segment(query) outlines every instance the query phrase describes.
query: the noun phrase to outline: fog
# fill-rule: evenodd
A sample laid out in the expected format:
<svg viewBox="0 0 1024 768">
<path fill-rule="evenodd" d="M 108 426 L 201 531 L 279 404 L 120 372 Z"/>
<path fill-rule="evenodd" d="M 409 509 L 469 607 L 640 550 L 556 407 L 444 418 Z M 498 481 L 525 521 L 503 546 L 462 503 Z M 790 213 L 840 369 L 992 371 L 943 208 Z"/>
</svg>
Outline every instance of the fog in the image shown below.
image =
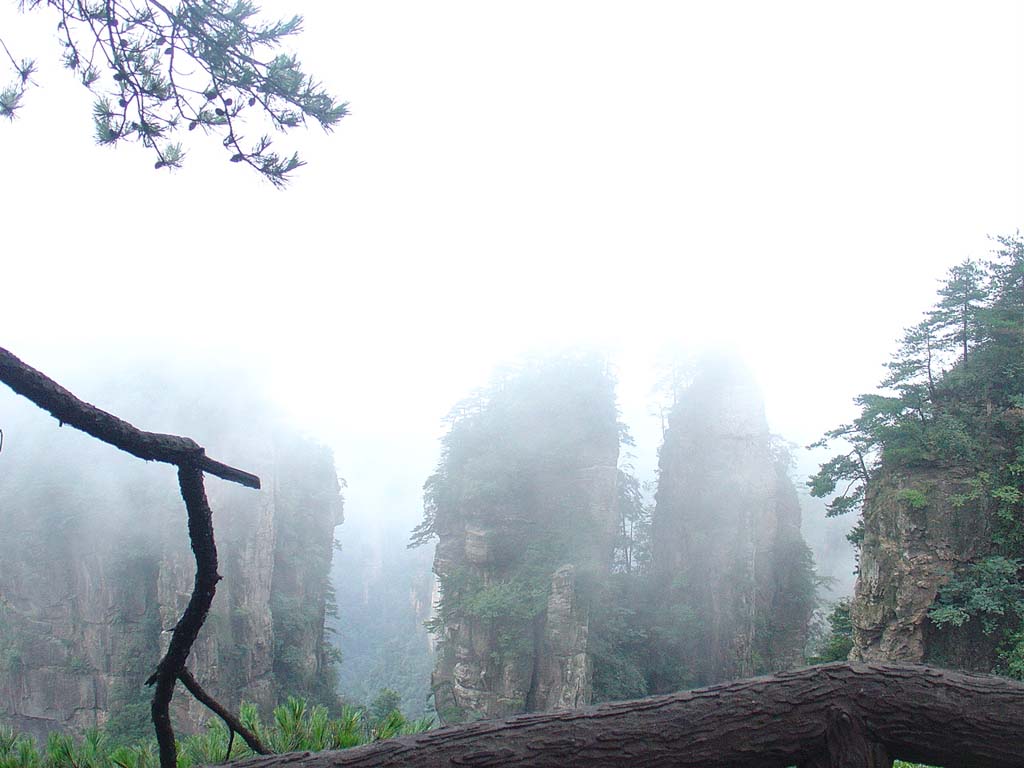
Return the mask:
<svg viewBox="0 0 1024 768">
<path fill-rule="evenodd" d="M 711 348 L 731 350 L 747 361 L 761 387 L 772 432 L 801 447 L 853 415 L 852 397 L 875 386 L 902 330 L 932 304 L 936 282 L 955 263 L 989 253 L 988 236 L 1016 231 L 1023 208 L 1021 9 L 1017 2 L 860 4 L 665 3 L 264 3 L 267 12 L 304 13 L 307 29 L 293 44 L 310 70 L 353 109 L 331 136 L 312 129 L 276 139 L 309 161 L 283 193 L 229 162 L 214 140 L 188 143 L 185 168 L 164 174 L 137 147 L 103 148 L 92 144 L 91 97 L 59 67 L 59 49 L 46 8 L 20 16 L 11 2 L 0 5 L 0 30 L 15 56 L 36 57 L 40 70 L 18 119 L 0 126 L 3 159 L 0 324 L 4 347 L 101 408 L 112 381 L 142 401 L 160 406 L 168 391 L 142 388 L 154 366 L 188 383 L 197 408 L 208 379 L 223 403 L 235 386 L 264 398 L 280 419 L 333 450 L 347 505 L 337 539 L 405 535 L 422 515 L 422 484 L 438 461 L 443 418 L 458 401 L 487 383 L 494 370 L 529 355 L 581 345 L 605 350 L 614 364 L 620 412 L 636 439 L 633 462 L 642 481 L 654 481 L 662 427 L 655 387 L 665 360 Z M 0 395 L 5 454 L 19 451 L 12 413 L 26 407 L 6 389 Z M 170 430 L 158 412 L 142 407 L 117 412 L 143 429 Z M 821 456 L 798 450 L 793 476 L 798 488 Z M 204 442 L 211 456 L 232 464 L 231 447 Z M 241 407 L 234 422 L 240 445 L 251 425 Z"/>
</svg>

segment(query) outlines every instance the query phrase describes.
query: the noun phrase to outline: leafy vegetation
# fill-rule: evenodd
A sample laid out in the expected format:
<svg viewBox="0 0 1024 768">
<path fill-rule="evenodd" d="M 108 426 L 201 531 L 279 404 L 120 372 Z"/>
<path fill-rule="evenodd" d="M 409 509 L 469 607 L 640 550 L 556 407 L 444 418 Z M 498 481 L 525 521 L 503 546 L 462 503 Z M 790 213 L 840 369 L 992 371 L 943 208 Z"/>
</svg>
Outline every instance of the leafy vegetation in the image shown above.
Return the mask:
<svg viewBox="0 0 1024 768">
<path fill-rule="evenodd" d="M 851 601 L 848 597 L 835 602 L 827 615 L 827 628 L 814 648 L 808 654 L 808 662 L 812 664 L 827 663 L 837 661 L 846 661 L 853 646 L 853 627 L 851 619 Z"/>
<path fill-rule="evenodd" d="M 1004 502 L 1019 504 L 1020 468 L 1014 460 L 1020 448 L 1020 410 L 1024 405 L 1024 358 L 1021 333 L 1024 320 L 1024 241 L 1019 236 L 999 238 L 1000 248 L 994 260 L 983 265 L 969 261 L 951 270 L 939 292 L 941 299 L 920 324 L 906 331 L 899 350 L 888 364 L 890 375 L 880 383 L 884 392 L 861 395 L 856 400 L 862 411 L 854 421 L 830 431 L 816 446 L 843 440 L 849 449 L 824 463 L 808 484 L 813 496 L 830 497 L 829 515 L 861 510 L 865 488 L 881 467 L 970 464 L 978 467 L 979 476 L 996 463 L 1005 474 L 998 486 Z"/>
<path fill-rule="evenodd" d="M 1024 269 L 1024 239 L 1019 235 L 998 238 L 993 260 L 982 263 L 967 261 L 949 271 L 938 292 L 939 300 L 919 324 L 907 330 L 878 393 L 859 396 L 860 414 L 854 421 L 830 431 L 816 446 L 842 440 L 847 449 L 823 464 L 808 484 L 814 496 L 830 497 L 829 516 L 862 510 L 866 494 L 883 474 L 902 473 L 912 477 L 915 471 L 926 469 L 955 473 L 967 490 L 948 500 L 966 523 L 991 533 L 988 549 L 951 575 L 928 616 L 939 630 L 976 623 L 983 634 L 998 639 L 996 670 L 1019 677 L 1024 670 L 1024 547 Z M 908 510 L 920 512 L 930 505 L 926 492 L 906 487 L 895 496 Z M 851 538 L 859 544 L 864 526 L 858 525 Z"/>
<path fill-rule="evenodd" d="M 275 709 L 269 722 L 262 721 L 254 704 L 242 704 L 240 718 L 244 725 L 258 735 L 263 744 L 276 753 L 347 748 L 387 738 L 429 730 L 433 725 L 433 719 L 407 720 L 398 709 L 398 701 L 394 697 L 382 696 L 370 710 L 344 706 L 334 718 L 325 706 L 311 706 L 303 699 L 291 697 Z M 52 732 L 42 748 L 31 737 L 0 726 L 0 768 L 157 768 L 158 759 L 155 740 L 121 740 L 105 730 L 91 729 L 78 739 L 58 732 Z M 213 764 L 254 755 L 240 738 L 232 739 L 226 726 L 220 720 L 211 720 L 204 732 L 179 739 L 177 768 Z"/>
<path fill-rule="evenodd" d="M 155 155 L 155 168 L 180 167 L 185 154 L 178 137 L 183 130 L 216 136 L 233 162 L 251 166 L 274 185 L 281 186 L 302 163 L 297 154 L 278 155 L 268 135 L 247 142 L 242 131 L 258 116 L 280 133 L 313 121 L 328 131 L 347 113 L 347 104 L 336 101 L 314 78 L 305 73 L 295 55 L 281 52 L 280 46 L 303 29 L 301 16 L 270 22 L 259 19 L 259 8 L 248 0 L 186 0 L 166 5 L 156 0 L 87 2 L 75 0 L 21 0 L 22 8 L 35 9 L 42 6 L 55 12 L 64 63 L 95 96 L 93 111 L 96 142 L 110 146 L 123 141 L 137 142 Z M 23 98 L 37 66 L 33 59 L 16 59 L 5 43 L 0 41 L 15 75 L 0 92 L 0 116 L 12 118 L 23 105 Z"/>
</svg>

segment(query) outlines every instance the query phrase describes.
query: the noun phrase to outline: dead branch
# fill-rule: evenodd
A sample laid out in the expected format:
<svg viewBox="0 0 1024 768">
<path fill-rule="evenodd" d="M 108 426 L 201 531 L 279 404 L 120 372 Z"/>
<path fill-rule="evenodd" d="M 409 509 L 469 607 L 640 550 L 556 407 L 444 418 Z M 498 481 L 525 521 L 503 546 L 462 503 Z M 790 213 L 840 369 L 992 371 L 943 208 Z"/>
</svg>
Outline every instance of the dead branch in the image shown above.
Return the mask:
<svg viewBox="0 0 1024 768">
<path fill-rule="evenodd" d="M 226 480 L 256 489 L 260 489 L 260 479 L 256 476 L 206 457 L 204 448 L 189 438 L 140 430 L 131 424 L 78 398 L 48 377 L 25 363 L 5 349 L 0 348 L 0 381 L 54 416 L 61 425 L 67 424 L 139 458 L 178 465 L 193 464 L 203 471 Z"/>
<path fill-rule="evenodd" d="M 53 415 L 62 425 L 66 423 L 139 458 L 173 464 L 178 467 L 179 484 L 188 515 L 188 531 L 197 566 L 194 589 L 184 613 L 174 629 L 168 649 L 146 685 L 156 685 L 151 709 L 159 747 L 161 768 L 176 768 L 176 746 L 169 711 L 176 681 L 180 679 L 202 702 L 224 718 L 226 711 L 198 686 L 185 667 L 189 654 L 210 609 L 219 579 L 212 515 L 206 496 L 203 477 L 204 472 L 256 489 L 260 487 L 259 477 L 208 458 L 203 447 L 188 438 L 144 431 L 80 399 L 6 350 L 0 347 L 0 381 Z M 256 752 L 266 753 L 256 738 L 243 727 L 237 728 L 225 718 L 232 730 L 241 734 Z"/>
<path fill-rule="evenodd" d="M 254 753 L 262 755 L 272 754 L 262 743 L 257 735 L 244 726 L 241 720 L 221 705 L 202 688 L 188 669 L 183 668 L 178 678 L 189 692 L 199 701 L 220 717 L 228 727 L 232 734 L 238 733 Z M 227 754 L 230 755 L 230 746 Z"/>
</svg>

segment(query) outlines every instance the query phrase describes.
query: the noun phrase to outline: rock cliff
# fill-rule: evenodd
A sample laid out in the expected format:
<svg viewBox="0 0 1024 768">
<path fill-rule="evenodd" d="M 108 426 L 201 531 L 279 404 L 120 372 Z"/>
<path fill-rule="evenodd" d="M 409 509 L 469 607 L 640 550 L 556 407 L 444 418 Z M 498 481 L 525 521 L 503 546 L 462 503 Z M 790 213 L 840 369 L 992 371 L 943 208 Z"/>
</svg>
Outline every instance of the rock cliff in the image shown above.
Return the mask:
<svg viewBox="0 0 1024 768">
<path fill-rule="evenodd" d="M 77 731 L 98 725 L 128 736 L 148 733 L 150 690 L 141 684 L 155 665 L 190 594 L 195 569 L 173 468 L 146 464 L 56 423 L 29 404 L 3 401 L 6 444 L 0 460 L 0 680 L 0 722 L 41 737 L 51 730 Z M 268 709 L 283 691 L 316 697 L 326 676 L 322 633 L 334 527 L 342 516 L 338 482 L 330 452 L 308 441 L 273 429 L 265 414 L 250 410 L 243 414 L 208 395 L 190 400 L 174 387 L 153 418 L 132 417 L 141 424 L 192 435 L 263 478 L 263 491 L 255 492 L 209 478 L 207 484 L 217 535 L 221 580 L 212 612 L 192 652 L 190 667 L 198 679 L 228 707 L 248 699 Z M 180 730 L 193 729 L 208 716 L 187 694 L 175 697 L 175 716 Z M 187 411 L 179 404 L 204 402 L 202 412 Z M 117 412 L 117 392 L 102 403 Z"/>
<path fill-rule="evenodd" d="M 658 588 L 666 656 L 677 656 L 678 664 L 653 675 L 652 692 L 670 690 L 688 684 L 704 684 L 784 668 L 800 660 L 813 600 L 812 568 L 809 551 L 800 535 L 800 506 L 787 472 L 787 459 L 771 439 L 760 393 L 749 373 L 736 361 L 720 359 L 705 362 L 670 414 L 659 462 L 659 481 L 652 521 L 652 569 Z"/>
<path fill-rule="evenodd" d="M 832 514 L 858 511 L 863 515 L 853 533 L 860 546 L 859 576 L 850 612 L 853 631 L 852 659 L 921 661 L 1024 678 L 1024 369 L 1024 241 L 1018 236 L 994 238 L 1000 247 L 987 262 L 966 261 L 950 269 L 938 290 L 938 300 L 918 324 L 907 329 L 878 390 L 855 398 L 861 412 L 852 422 L 830 431 L 823 442 L 841 437 L 844 445 L 808 482 L 813 494 L 826 498 Z"/>
<path fill-rule="evenodd" d="M 530 366 L 502 379 L 478 399 L 464 404 L 454 419 L 437 473 L 427 482 L 427 527 L 438 536 L 434 565 L 442 593 L 433 627 L 440 644 L 432 682 L 438 714 L 447 722 L 586 704 L 592 697 L 591 661 L 588 654 L 589 596 L 586 585 L 609 570 L 616 523 L 615 503 L 619 434 L 613 383 L 599 360 L 563 359 Z"/>
<path fill-rule="evenodd" d="M 991 511 L 983 504 L 956 504 L 956 500 L 972 496 L 974 472 L 965 467 L 920 467 L 883 471 L 870 483 L 864 503 L 864 537 L 860 551 L 860 567 L 851 610 L 853 629 L 853 649 L 849 656 L 856 660 L 904 660 L 988 672 L 992 667 L 996 639 L 985 636 L 975 625 L 938 631 L 928 618 L 941 589 L 959 569 L 992 552 Z"/>
</svg>

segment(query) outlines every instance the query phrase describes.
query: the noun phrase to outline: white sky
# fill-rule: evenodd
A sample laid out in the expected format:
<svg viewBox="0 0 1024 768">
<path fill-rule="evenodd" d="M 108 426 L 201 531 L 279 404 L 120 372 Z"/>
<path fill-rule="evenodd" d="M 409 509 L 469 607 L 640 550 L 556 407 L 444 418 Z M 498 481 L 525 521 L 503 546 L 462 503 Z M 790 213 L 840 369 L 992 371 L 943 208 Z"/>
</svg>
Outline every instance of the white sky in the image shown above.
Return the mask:
<svg viewBox="0 0 1024 768">
<path fill-rule="evenodd" d="M 293 416 L 337 449 L 340 472 L 349 479 L 349 518 L 384 492 L 360 485 L 360 475 L 406 456 L 410 503 L 434 459 L 440 419 L 453 403 L 484 382 L 492 365 L 533 347 L 582 341 L 612 345 L 620 355 L 623 407 L 650 458 L 657 430 L 635 422 L 645 413 L 652 357 L 665 344 L 729 343 L 747 356 L 764 386 L 772 428 L 802 444 L 849 416 L 851 397 L 873 386 L 896 339 L 933 301 L 936 278 L 965 257 L 987 254 L 986 234 L 1011 233 L 1021 224 L 1024 201 L 1022 13 L 1019 2 L 480 2 L 274 2 L 266 8 L 305 14 L 307 31 L 293 44 L 308 68 L 351 106 L 352 112 L 328 138 L 316 129 L 282 138 L 280 148 L 297 148 L 310 163 L 283 194 L 226 159 L 215 140 L 193 145 L 183 171 L 155 172 L 148 154 L 93 146 L 89 95 L 60 68 L 54 18 L 44 8 L 20 18 L 12 0 L 1 0 L 0 33 L 15 55 L 36 57 L 41 71 L 17 122 L 0 124 L 0 339 L 11 351 L 58 379 L 75 358 L 102 367 L 126 347 L 225 349 L 258 371 Z"/>
</svg>

